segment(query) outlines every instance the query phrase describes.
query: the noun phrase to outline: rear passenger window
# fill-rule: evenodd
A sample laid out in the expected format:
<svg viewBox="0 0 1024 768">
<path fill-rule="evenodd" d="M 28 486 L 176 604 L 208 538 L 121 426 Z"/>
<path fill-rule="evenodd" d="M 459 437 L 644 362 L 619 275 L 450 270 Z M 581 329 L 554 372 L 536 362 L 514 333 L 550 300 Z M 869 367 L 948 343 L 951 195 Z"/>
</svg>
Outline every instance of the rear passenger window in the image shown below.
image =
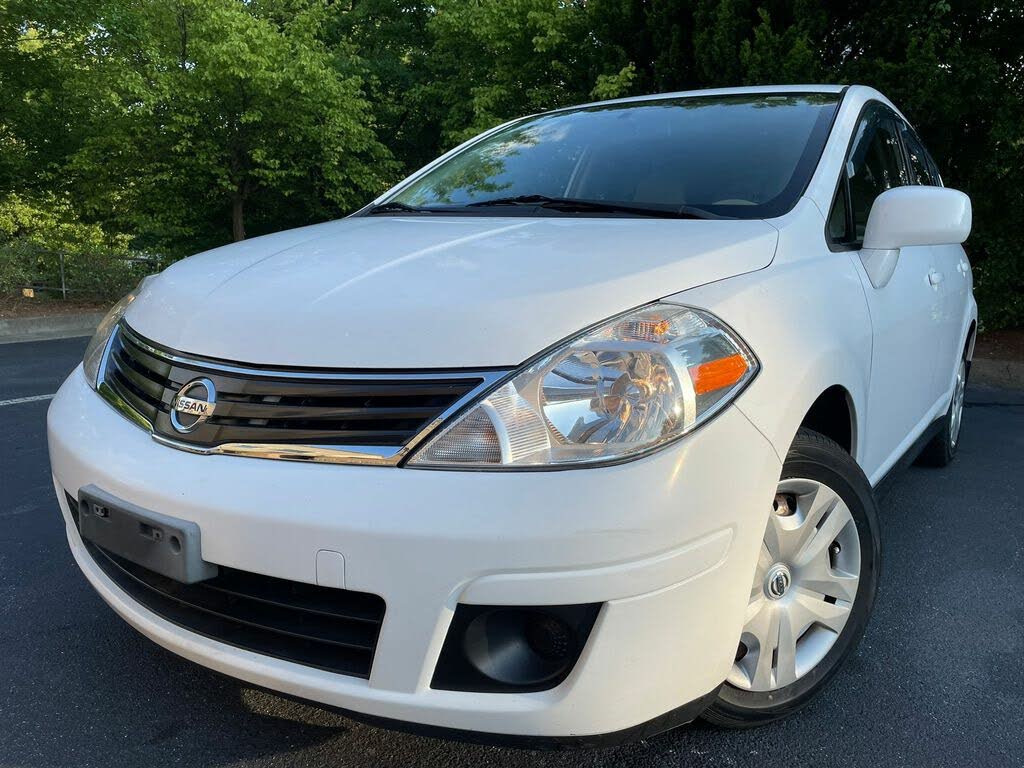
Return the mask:
<svg viewBox="0 0 1024 768">
<path fill-rule="evenodd" d="M 934 180 L 934 184 L 938 186 L 944 186 L 938 167 L 931 155 L 926 151 L 926 157 L 928 164 L 929 171 Z"/>
<path fill-rule="evenodd" d="M 828 235 L 837 243 L 855 245 L 862 241 L 869 213 L 874 200 L 887 189 L 908 184 L 908 175 L 904 162 L 894 114 L 889 110 L 879 105 L 867 108 L 858 125 L 845 168 L 845 174 L 828 220 Z"/>
<path fill-rule="evenodd" d="M 938 179 L 934 173 L 928 154 L 918 137 L 906 124 L 901 123 L 902 138 L 907 151 L 909 162 L 910 180 L 912 184 L 939 186 Z"/>
</svg>

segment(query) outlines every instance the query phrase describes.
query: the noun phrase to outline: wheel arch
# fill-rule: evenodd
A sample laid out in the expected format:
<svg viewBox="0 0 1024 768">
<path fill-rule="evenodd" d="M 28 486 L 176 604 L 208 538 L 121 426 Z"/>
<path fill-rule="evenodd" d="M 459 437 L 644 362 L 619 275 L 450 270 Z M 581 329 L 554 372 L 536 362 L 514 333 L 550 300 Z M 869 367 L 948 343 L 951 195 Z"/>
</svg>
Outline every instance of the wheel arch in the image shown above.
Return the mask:
<svg viewBox="0 0 1024 768">
<path fill-rule="evenodd" d="M 840 384 L 835 384 L 828 387 L 821 392 L 806 411 L 799 427 L 810 429 L 831 439 L 853 457 L 857 457 L 857 446 L 858 434 L 856 409 L 852 395 L 847 388 Z"/>
<path fill-rule="evenodd" d="M 972 319 L 967 332 L 964 350 L 967 362 L 967 368 L 969 372 L 974 353 L 975 347 L 977 327 L 977 323 L 976 319 Z"/>
</svg>

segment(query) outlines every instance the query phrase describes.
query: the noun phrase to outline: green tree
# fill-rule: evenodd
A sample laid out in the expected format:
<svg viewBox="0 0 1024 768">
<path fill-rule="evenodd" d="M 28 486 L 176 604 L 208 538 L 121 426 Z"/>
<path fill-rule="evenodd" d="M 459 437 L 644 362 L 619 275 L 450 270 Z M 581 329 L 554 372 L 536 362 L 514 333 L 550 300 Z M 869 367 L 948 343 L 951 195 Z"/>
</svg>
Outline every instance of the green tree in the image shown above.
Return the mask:
<svg viewBox="0 0 1024 768">
<path fill-rule="evenodd" d="M 245 237 L 250 220 L 262 231 L 324 217 L 354 207 L 383 189 L 393 176 L 395 163 L 388 149 L 379 141 L 354 46 L 340 42 L 329 48 L 321 38 L 331 3 L 313 0 L 282 3 L 226 0 L 136 1 L 93 5 L 91 17 L 4 25 L 8 70 L 20 75 L 20 120 L 3 122 L 15 150 L 19 139 L 49 150 L 31 157 L 39 184 L 46 187 L 59 175 L 86 217 L 104 218 L 115 230 L 133 232 L 147 245 L 177 251 L 176 245 L 216 242 L 227 224 L 235 240 Z M 38 138 L 56 112 L 72 130 L 58 131 L 61 143 Z M 25 87 L 30 72 L 47 83 L 37 90 Z"/>
<path fill-rule="evenodd" d="M 353 49 L 339 44 L 328 50 L 320 37 L 330 4 L 314 0 L 291 3 L 288 14 L 280 14 L 280 4 L 226 0 L 178 0 L 172 3 L 150 2 L 123 24 L 104 25 L 112 47 L 120 52 L 124 86 L 117 95 L 109 130 L 95 134 L 74 161 L 85 177 L 128 164 L 138 176 L 172 189 L 177 220 L 189 222 L 198 191 L 211 211 L 229 210 L 233 239 L 245 238 L 251 204 L 257 206 L 256 217 L 266 217 L 266 207 L 293 209 L 297 221 L 325 216 L 329 209 L 349 209 L 385 187 L 392 164 L 391 155 L 377 137 Z M 136 195 L 135 210 L 153 214 L 153 204 L 166 205 L 149 188 L 144 199 Z M 140 51 L 139 38 L 149 43 Z"/>
<path fill-rule="evenodd" d="M 584 51 L 588 48 L 583 0 L 438 0 L 428 27 L 434 44 L 426 64 L 432 76 L 416 95 L 418 101 L 440 104 L 442 136 L 447 144 L 458 142 L 509 118 L 586 99 L 594 83 L 585 70 Z"/>
<path fill-rule="evenodd" d="M 0 259 L 6 242 L 35 236 L 34 247 L 63 233 L 86 232 L 94 239 L 179 256 L 235 238 L 329 218 L 359 206 L 388 185 L 459 141 L 514 116 L 585 101 L 636 94 L 753 83 L 859 82 L 877 86 L 902 108 L 934 153 L 947 183 L 972 194 L 976 224 L 968 249 L 976 268 L 983 320 L 989 327 L 1024 322 L 1024 266 L 1019 237 L 1024 211 L 1024 37 L 1024 5 L 990 0 L 851 0 L 840 4 L 817 0 L 90 0 L 0 0 L 0 218 L 21 223 L 0 234 Z"/>
<path fill-rule="evenodd" d="M 332 3 L 325 25 L 325 42 L 331 49 L 342 46 L 356 51 L 365 85 L 365 93 L 372 105 L 378 136 L 389 148 L 406 173 L 416 169 L 435 157 L 442 149 L 441 130 L 442 108 L 431 100 L 419 97 L 430 78 L 429 60 L 432 55 L 432 38 L 428 27 L 434 11 L 431 4 L 422 0 L 351 0 Z"/>
</svg>

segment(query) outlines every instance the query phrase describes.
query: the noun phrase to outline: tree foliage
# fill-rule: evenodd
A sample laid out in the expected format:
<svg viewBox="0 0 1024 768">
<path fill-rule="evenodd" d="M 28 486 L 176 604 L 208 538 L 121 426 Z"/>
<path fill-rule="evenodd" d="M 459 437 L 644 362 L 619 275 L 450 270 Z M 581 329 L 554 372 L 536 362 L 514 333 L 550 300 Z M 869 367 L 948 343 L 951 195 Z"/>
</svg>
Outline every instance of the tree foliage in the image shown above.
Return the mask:
<svg viewBox="0 0 1024 768">
<path fill-rule="evenodd" d="M 976 226 L 968 247 L 976 265 L 983 316 L 989 326 L 1024 323 L 1024 260 L 1019 233 L 1024 205 L 1024 7 L 983 0 L 851 0 L 842 4 L 815 0 L 169 0 L 0 0 L 0 224 L 3 243 L 28 238 L 69 249 L 68 233 L 101 240 L 110 251 L 128 247 L 177 256 L 237 238 L 337 216 L 358 206 L 456 142 L 512 117 L 562 105 L 635 94 L 752 83 L 853 82 L 872 84 L 889 95 L 916 125 L 943 170 L 945 182 L 972 194 Z"/>
</svg>

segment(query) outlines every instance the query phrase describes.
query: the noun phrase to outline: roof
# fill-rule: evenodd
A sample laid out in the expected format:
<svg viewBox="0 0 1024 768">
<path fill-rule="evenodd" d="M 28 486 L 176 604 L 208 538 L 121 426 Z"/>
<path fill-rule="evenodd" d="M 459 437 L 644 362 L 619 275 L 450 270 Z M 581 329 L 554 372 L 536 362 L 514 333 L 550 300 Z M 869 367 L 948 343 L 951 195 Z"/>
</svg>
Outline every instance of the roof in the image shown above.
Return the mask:
<svg viewBox="0 0 1024 768">
<path fill-rule="evenodd" d="M 551 110 L 553 112 L 576 109 L 599 105 L 634 103 L 675 98 L 756 94 L 815 93 L 840 93 L 850 86 L 835 84 L 791 84 L 787 85 L 749 86 L 692 90 L 644 95 L 592 102 Z"/>
</svg>

